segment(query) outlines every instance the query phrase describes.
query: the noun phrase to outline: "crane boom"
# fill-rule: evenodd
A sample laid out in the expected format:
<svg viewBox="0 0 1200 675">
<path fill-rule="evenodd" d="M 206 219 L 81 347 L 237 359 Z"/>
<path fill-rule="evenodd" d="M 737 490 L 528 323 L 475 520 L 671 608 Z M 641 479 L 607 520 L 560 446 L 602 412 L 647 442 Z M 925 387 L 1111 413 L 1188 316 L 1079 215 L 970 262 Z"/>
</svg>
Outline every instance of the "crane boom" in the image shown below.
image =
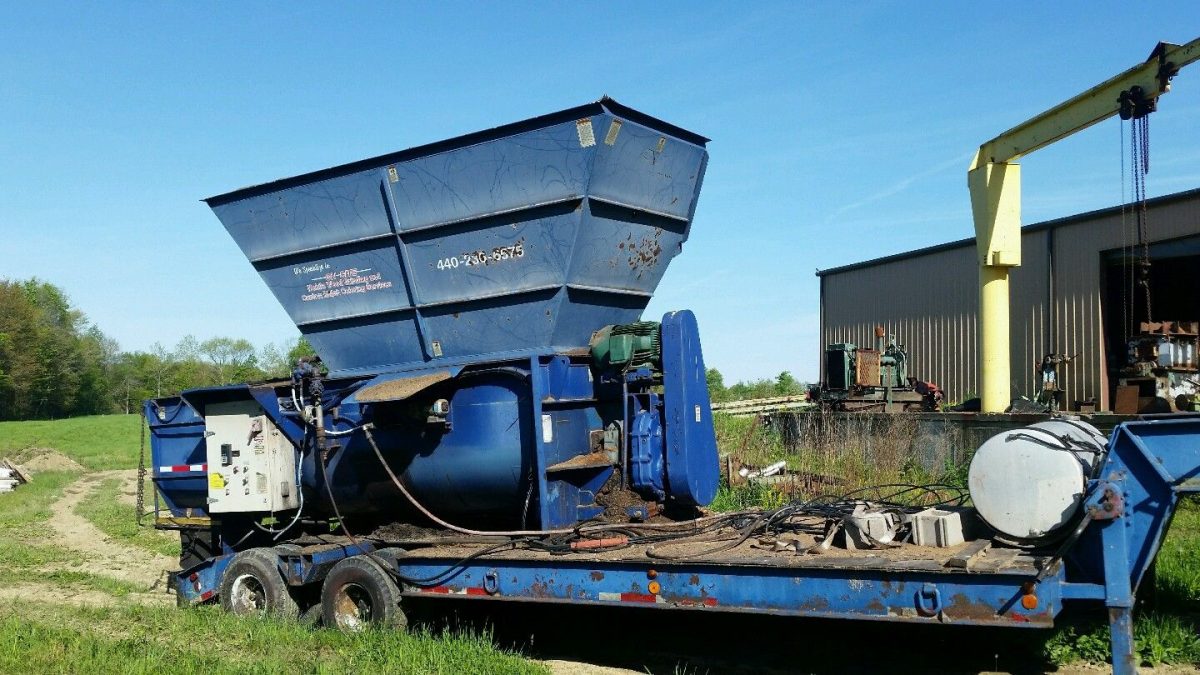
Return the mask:
<svg viewBox="0 0 1200 675">
<path fill-rule="evenodd" d="M 1020 166 L 1016 162 L 1020 157 L 1115 115 L 1125 119 L 1142 117 L 1155 110 L 1158 97 L 1170 90 L 1170 80 L 1182 67 L 1200 59 L 1200 37 L 1183 45 L 1160 42 L 1146 61 L 1046 111 L 982 144 L 969 167 L 968 175 L 980 268 L 980 333 L 981 411 L 1002 412 L 1010 402 L 1009 313 L 1008 269 L 1020 265 Z"/>
</svg>

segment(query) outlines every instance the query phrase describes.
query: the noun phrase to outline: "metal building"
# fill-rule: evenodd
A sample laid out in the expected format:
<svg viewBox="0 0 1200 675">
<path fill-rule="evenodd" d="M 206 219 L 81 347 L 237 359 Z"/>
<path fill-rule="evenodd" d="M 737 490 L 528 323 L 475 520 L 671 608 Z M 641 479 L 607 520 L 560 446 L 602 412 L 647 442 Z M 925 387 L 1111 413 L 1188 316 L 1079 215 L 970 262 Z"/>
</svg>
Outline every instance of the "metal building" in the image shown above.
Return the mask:
<svg viewBox="0 0 1200 675">
<path fill-rule="evenodd" d="M 1022 230 L 1022 265 L 1013 271 L 1011 285 L 1011 395 L 1033 397 L 1036 393 L 1036 366 L 1045 353 L 1079 355 L 1059 374 L 1070 408 L 1078 401 L 1095 400 L 1098 410 L 1110 410 L 1116 380 L 1114 370 L 1124 364 L 1128 338 L 1147 317 L 1143 294 L 1134 286 L 1134 263 L 1141 254 L 1132 206 L 1119 206 L 1026 226 Z M 974 239 L 963 240 L 817 272 L 820 284 L 822 346 L 842 342 L 872 346 L 875 326 L 881 325 L 910 350 L 910 374 L 940 384 L 950 401 L 967 399 L 978 392 L 978 273 Z M 1151 307 L 1153 320 L 1200 320 L 1200 188 L 1147 200 L 1149 254 L 1151 259 Z"/>
</svg>

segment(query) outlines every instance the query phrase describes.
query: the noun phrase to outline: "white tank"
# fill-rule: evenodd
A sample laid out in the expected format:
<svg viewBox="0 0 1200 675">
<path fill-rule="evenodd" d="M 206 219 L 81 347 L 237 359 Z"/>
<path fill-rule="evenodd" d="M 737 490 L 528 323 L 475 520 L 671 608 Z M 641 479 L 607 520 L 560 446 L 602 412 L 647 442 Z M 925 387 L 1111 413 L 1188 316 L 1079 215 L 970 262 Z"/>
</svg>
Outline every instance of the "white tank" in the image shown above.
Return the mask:
<svg viewBox="0 0 1200 675">
<path fill-rule="evenodd" d="M 1092 477 L 1106 447 L 1106 439 L 1096 428 L 1084 422 L 1072 420 L 1050 420 L 994 435 L 977 450 L 970 465 L 968 483 L 971 499 L 980 517 L 1000 534 L 1021 543 L 1036 543 L 1049 539 L 1072 522 L 1080 508 L 1087 480 Z"/>
</svg>

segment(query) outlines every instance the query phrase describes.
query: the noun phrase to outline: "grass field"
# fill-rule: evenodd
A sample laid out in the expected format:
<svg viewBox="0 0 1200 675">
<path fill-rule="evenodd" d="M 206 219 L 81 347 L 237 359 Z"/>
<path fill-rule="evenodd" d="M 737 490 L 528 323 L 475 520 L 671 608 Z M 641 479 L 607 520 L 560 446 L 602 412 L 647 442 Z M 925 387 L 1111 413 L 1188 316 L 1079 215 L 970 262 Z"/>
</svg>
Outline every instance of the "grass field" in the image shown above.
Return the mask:
<svg viewBox="0 0 1200 675">
<path fill-rule="evenodd" d="M 421 673 L 547 673 L 546 665 L 494 646 L 488 634 L 466 630 L 441 633 L 373 631 L 353 635 L 286 622 L 235 618 L 212 606 L 181 612 L 160 587 L 150 592 L 150 583 L 119 569 L 95 572 L 94 557 L 80 552 L 51 525 L 56 502 L 94 472 L 135 469 L 138 461 L 140 417 L 121 415 L 40 422 L 0 423 L 0 457 L 28 457 L 32 448 L 55 449 L 84 467 L 80 470 L 37 472 L 34 481 L 0 497 L 0 586 L 20 590 L 18 597 L 0 596 L 0 673 L 314 673 L 359 671 Z M 131 481 L 114 476 L 97 478 L 73 509 L 114 545 L 150 556 L 178 556 L 178 537 L 136 525 L 136 513 L 127 493 Z"/>
<path fill-rule="evenodd" d="M 74 418 L 50 421 L 0 422 L 0 457 L 26 448 L 52 448 L 67 455 L 89 470 L 131 469 L 137 466 L 141 420 L 140 415 L 106 415 Z"/>
<path fill-rule="evenodd" d="M 435 636 L 425 632 L 368 631 L 350 635 L 333 630 L 307 628 L 295 622 L 237 619 L 212 606 L 183 612 L 173 607 L 122 606 L 101 608 L 73 608 L 24 602 L 13 604 L 14 614 L 0 620 L 0 672 L 154 673 L 314 673 L 339 672 L 422 673 L 545 673 L 545 666 L 493 648 L 489 635 L 464 633 Z"/>
</svg>

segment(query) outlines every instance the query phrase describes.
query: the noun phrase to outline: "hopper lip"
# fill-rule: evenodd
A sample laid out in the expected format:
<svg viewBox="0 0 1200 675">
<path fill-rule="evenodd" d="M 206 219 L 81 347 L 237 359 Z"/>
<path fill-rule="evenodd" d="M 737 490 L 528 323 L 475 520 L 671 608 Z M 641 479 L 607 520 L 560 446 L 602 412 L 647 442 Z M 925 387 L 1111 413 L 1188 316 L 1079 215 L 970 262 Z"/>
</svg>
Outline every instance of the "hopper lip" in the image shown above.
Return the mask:
<svg viewBox="0 0 1200 675">
<path fill-rule="evenodd" d="M 245 199 L 338 176 L 355 173 L 477 144 L 529 130 L 545 127 L 607 111 L 636 123 L 671 135 L 685 142 L 705 148 L 710 139 L 624 105 L 605 95 L 597 101 L 507 124 L 340 165 L 239 189 L 203 199 L 210 208 Z"/>
</svg>

